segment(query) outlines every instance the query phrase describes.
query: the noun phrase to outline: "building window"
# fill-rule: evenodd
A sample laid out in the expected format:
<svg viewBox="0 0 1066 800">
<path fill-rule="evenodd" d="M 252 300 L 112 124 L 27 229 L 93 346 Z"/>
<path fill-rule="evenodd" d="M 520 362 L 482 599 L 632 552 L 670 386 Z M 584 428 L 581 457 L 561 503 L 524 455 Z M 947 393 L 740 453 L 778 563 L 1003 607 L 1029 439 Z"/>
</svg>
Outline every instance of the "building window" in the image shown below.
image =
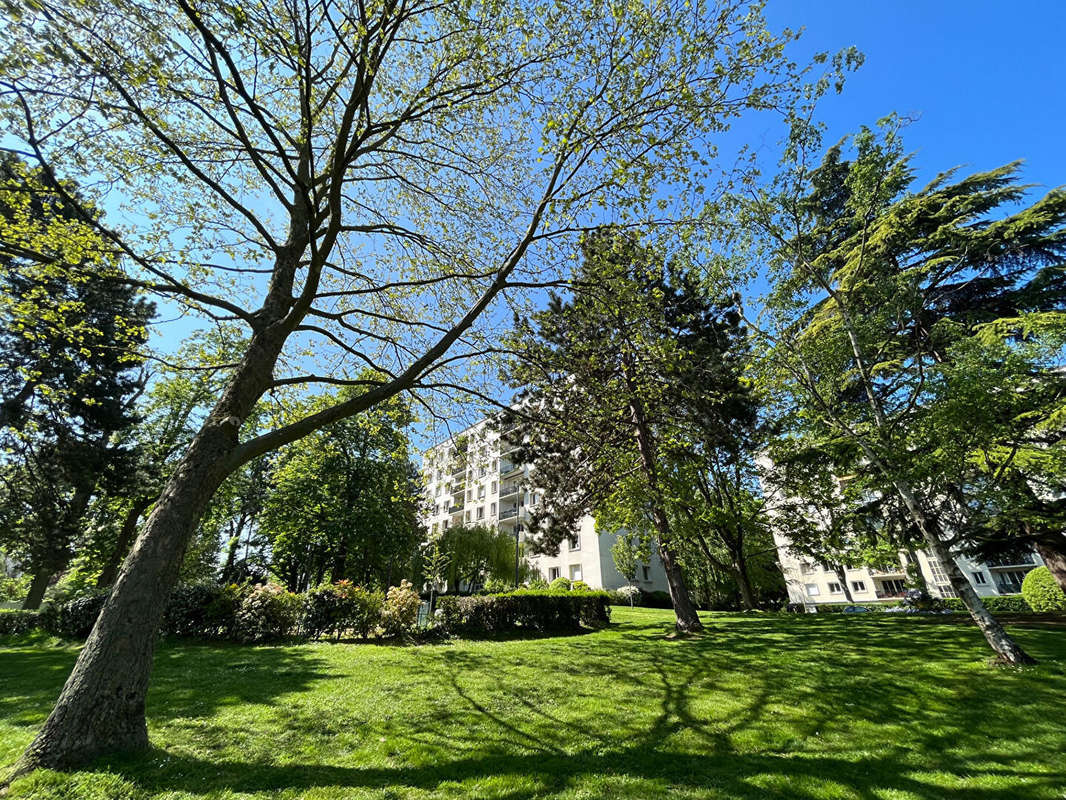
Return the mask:
<svg viewBox="0 0 1066 800">
<path fill-rule="evenodd" d="M 471 511 L 467 510 L 465 513 L 465 519 L 467 522 L 471 521 Z"/>
<path fill-rule="evenodd" d="M 980 585 L 987 585 L 987 578 L 981 570 L 976 572 L 972 573 L 973 580 L 975 584 Z"/>
<path fill-rule="evenodd" d="M 836 582 L 829 582 L 828 587 L 831 594 L 839 594 L 843 593 L 843 589 L 840 583 Z"/>
<path fill-rule="evenodd" d="M 580 550 L 580 534 L 574 534 L 569 537 L 569 549 L 572 551 Z"/>
<path fill-rule="evenodd" d="M 491 484 L 491 491 L 494 495 L 495 494 L 497 493 L 498 483 L 494 480 Z"/>
<path fill-rule="evenodd" d="M 466 498 L 468 501 L 473 499 L 473 491 L 469 489 L 468 489 L 466 493 Z"/>
<path fill-rule="evenodd" d="M 478 499 L 480 500 L 485 498 L 485 487 L 483 486 L 479 486 L 478 489 Z"/>
<path fill-rule="evenodd" d="M 560 569 L 557 567 L 550 567 L 549 570 L 549 581 L 554 580 L 560 577 Z"/>
<path fill-rule="evenodd" d="M 642 579 L 645 581 L 650 581 L 650 568 L 645 564 L 642 568 Z"/>
<path fill-rule="evenodd" d="M 852 590 L 855 592 L 865 592 L 866 590 L 865 581 L 851 581 Z"/>
<path fill-rule="evenodd" d="M 806 584 L 806 592 L 808 596 L 817 596 L 820 594 L 820 590 L 817 584 Z"/>
<path fill-rule="evenodd" d="M 949 584 L 947 576 L 939 560 L 934 558 L 928 558 L 929 568 L 935 583 L 938 585 L 945 585 Z"/>
<path fill-rule="evenodd" d="M 883 579 L 881 582 L 881 586 L 883 594 L 890 595 L 901 595 L 905 590 L 904 581 L 899 579 Z"/>
<path fill-rule="evenodd" d="M 484 477 L 487 473 L 487 467 L 485 466 L 481 466 L 479 470 L 479 477 Z"/>
<path fill-rule="evenodd" d="M 569 567 L 569 576 L 572 581 L 582 580 L 582 569 L 580 564 L 576 564 Z"/>
<path fill-rule="evenodd" d="M 497 515 L 496 514 L 496 503 L 491 503 L 490 506 L 490 514 L 493 516 Z"/>
<path fill-rule="evenodd" d="M 480 506 L 477 510 L 477 520 L 483 520 L 485 516 L 485 510 L 484 506 Z"/>
</svg>

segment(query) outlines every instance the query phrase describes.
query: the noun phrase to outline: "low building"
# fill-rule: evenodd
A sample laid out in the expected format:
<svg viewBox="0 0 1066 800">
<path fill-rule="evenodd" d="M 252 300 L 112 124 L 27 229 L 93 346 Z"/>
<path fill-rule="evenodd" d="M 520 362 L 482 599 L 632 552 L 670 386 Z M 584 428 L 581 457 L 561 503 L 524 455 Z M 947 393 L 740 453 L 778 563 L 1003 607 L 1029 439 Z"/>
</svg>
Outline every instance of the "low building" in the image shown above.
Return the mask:
<svg viewBox="0 0 1066 800">
<path fill-rule="evenodd" d="M 786 535 L 775 530 L 774 538 L 780 564 L 785 580 L 790 602 L 807 606 L 848 602 L 848 592 L 855 603 L 868 603 L 902 598 L 906 590 L 910 557 L 905 551 L 899 554 L 898 564 L 885 565 L 882 569 L 866 568 L 845 569 L 843 579 L 831 566 L 795 554 Z M 1024 550 L 1015 554 L 984 562 L 959 555 L 955 557 L 956 563 L 980 596 L 1016 594 L 1021 591 L 1021 582 L 1028 571 L 1044 563 L 1034 551 Z M 938 560 L 919 550 L 915 556 L 930 593 L 935 597 L 948 598 L 957 596 Z M 847 593 L 843 581 L 847 582 Z"/>
<path fill-rule="evenodd" d="M 618 533 L 598 532 L 592 516 L 585 516 L 571 538 L 560 545 L 557 555 L 535 555 L 526 551 L 530 509 L 541 501 L 542 495 L 535 485 L 535 466 L 518 464 L 511 459 L 516 446 L 491 428 L 487 419 L 483 420 L 424 451 L 422 470 L 427 510 L 423 522 L 431 536 L 458 524 L 483 524 L 512 535 L 531 566 L 547 581 L 560 577 L 583 581 L 592 588 L 617 589 L 628 584 L 616 568 L 610 551 Z M 646 591 L 665 591 L 667 587 L 665 571 L 657 554 L 653 553 L 651 562 L 638 570 L 636 585 Z"/>
</svg>

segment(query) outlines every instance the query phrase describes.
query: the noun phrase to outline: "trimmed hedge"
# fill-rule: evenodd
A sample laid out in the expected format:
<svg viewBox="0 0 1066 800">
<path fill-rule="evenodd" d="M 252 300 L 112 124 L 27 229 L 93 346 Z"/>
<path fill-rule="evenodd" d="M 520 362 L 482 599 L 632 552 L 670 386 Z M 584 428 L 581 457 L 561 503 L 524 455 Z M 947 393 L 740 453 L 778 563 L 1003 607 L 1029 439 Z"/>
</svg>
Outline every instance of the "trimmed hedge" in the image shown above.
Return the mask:
<svg viewBox="0 0 1066 800">
<path fill-rule="evenodd" d="M 1035 612 L 1042 613 L 1066 612 L 1066 595 L 1047 566 L 1041 566 L 1030 571 L 1023 580 L 1022 587 L 1022 595 L 1028 604 Z"/>
<path fill-rule="evenodd" d="M 450 632 L 482 635 L 512 632 L 520 629 L 544 632 L 578 631 L 585 627 L 595 627 L 609 622 L 611 597 L 607 592 L 582 591 L 567 593 L 555 591 L 519 590 L 514 592 L 492 595 L 461 597 L 442 597 L 439 602 L 438 611 L 443 627 Z"/>
<path fill-rule="evenodd" d="M 0 635 L 14 635 L 29 632 L 39 627 L 39 615 L 37 611 L 13 609 L 0 609 Z"/>
<path fill-rule="evenodd" d="M 1034 611 L 1020 594 L 1013 595 L 985 596 L 980 598 L 990 613 L 1021 613 L 1028 614 Z M 967 612 L 960 598 L 948 598 L 943 601 L 946 607 L 952 611 Z"/>
</svg>

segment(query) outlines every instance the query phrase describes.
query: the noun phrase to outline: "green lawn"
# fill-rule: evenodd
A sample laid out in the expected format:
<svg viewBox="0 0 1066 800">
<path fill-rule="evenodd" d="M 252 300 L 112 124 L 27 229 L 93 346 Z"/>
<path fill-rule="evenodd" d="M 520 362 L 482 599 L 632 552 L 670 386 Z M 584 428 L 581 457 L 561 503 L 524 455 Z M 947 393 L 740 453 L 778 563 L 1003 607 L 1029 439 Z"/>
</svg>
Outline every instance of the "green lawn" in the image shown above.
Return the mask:
<svg viewBox="0 0 1066 800">
<path fill-rule="evenodd" d="M 460 642 L 409 647 L 335 644 L 271 647 L 169 643 L 159 649 L 149 703 L 149 726 L 155 750 L 138 758 L 115 759 L 75 774 L 40 773 L 14 783 L 8 796 L 63 798 L 524 798 L 528 797 L 619 798 L 1066 798 L 1066 629 L 1016 628 L 1015 634 L 1043 665 L 1025 670 L 995 669 L 976 630 L 956 623 L 882 615 L 848 616 L 706 615 L 708 633 L 694 639 L 669 638 L 670 612 L 616 608 L 610 629 L 582 636 L 520 641 Z M 75 648 L 39 638 L 0 645 L 0 768 L 8 769 L 48 711 L 75 657 Z"/>
</svg>

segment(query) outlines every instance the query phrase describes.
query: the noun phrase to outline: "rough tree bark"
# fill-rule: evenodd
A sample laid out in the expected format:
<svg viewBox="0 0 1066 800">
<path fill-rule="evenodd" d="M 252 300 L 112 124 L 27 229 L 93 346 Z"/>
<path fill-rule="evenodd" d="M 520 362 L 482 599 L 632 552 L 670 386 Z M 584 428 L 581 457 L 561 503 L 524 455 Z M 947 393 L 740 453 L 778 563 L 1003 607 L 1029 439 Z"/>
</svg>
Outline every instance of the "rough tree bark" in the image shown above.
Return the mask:
<svg viewBox="0 0 1066 800">
<path fill-rule="evenodd" d="M 1066 592 L 1066 535 L 1059 533 L 1053 533 L 1042 536 L 1035 541 L 1036 549 L 1061 588 Z"/>
</svg>

